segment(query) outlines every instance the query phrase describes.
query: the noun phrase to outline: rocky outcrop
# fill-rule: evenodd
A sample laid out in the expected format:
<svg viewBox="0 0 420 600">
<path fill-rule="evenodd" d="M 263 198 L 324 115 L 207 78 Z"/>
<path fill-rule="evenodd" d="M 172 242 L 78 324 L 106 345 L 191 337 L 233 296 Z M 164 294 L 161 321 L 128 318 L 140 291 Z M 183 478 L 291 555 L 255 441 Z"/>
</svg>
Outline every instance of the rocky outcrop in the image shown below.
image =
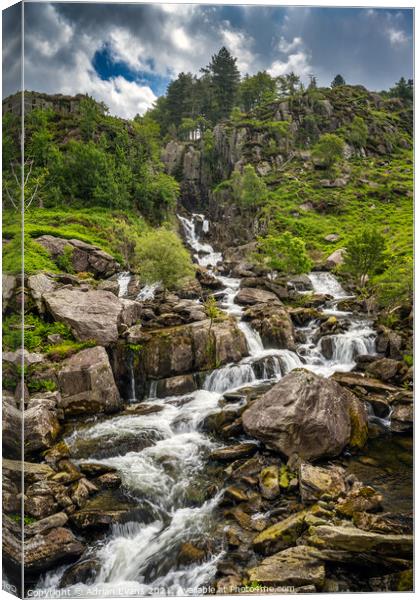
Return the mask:
<svg viewBox="0 0 420 600">
<path fill-rule="evenodd" d="M 297 369 L 286 376 L 276 385 L 252 404 L 243 414 L 242 419 L 245 431 L 269 447 L 287 456 L 297 455 L 304 459 L 311 460 L 325 456 L 338 456 L 347 445 L 363 446 L 367 437 L 367 416 L 364 408 L 356 396 L 332 380 L 326 379 L 303 369 Z"/>
<path fill-rule="evenodd" d="M 247 347 L 245 338 L 233 319 L 226 319 L 219 322 L 215 322 L 210 326 L 209 320 L 194 323 L 189 325 L 150 332 L 144 342 L 139 363 L 139 368 L 145 377 L 159 379 L 209 369 L 231 362 L 237 362 L 243 357 L 247 355 Z"/>
<path fill-rule="evenodd" d="M 251 326 L 260 334 L 264 347 L 282 349 L 295 350 L 295 330 L 289 314 L 283 305 L 277 299 L 275 303 L 263 304 L 259 303 L 244 310 L 244 319 L 250 322 Z"/>
<path fill-rule="evenodd" d="M 48 310 L 56 320 L 63 322 L 70 327 L 74 336 L 80 341 L 93 340 L 102 345 L 107 345 L 117 341 L 119 334 L 118 328 L 123 310 L 123 302 L 111 292 L 99 290 L 82 291 L 78 289 L 65 287 L 43 295 Z M 133 302 L 127 300 L 124 302 Z"/>
<path fill-rule="evenodd" d="M 114 379 L 107 353 L 103 347 L 93 347 L 81 351 L 63 362 L 58 375 L 59 387 L 61 394 L 60 408 L 63 408 L 66 415 L 78 415 L 104 413 L 111 413 L 121 408 L 121 400 Z"/>
<path fill-rule="evenodd" d="M 17 284 L 17 278 L 13 275 L 3 273 L 2 278 L 2 307 L 3 313 L 7 307 L 9 302 L 12 298 L 16 288 Z"/>
<path fill-rule="evenodd" d="M 96 277 L 105 278 L 109 277 L 118 271 L 120 266 L 118 262 L 109 254 L 97 247 L 77 239 L 65 239 L 49 235 L 44 235 L 36 239 L 36 242 L 43 246 L 49 253 L 54 260 L 59 262 L 60 258 L 67 256 L 75 272 L 90 272 Z"/>
<path fill-rule="evenodd" d="M 14 568 L 19 570 L 22 559 L 22 547 L 23 547 L 25 570 L 25 574 L 35 574 L 44 573 L 51 568 L 66 561 L 74 559 L 81 555 L 84 550 L 83 544 L 77 540 L 73 533 L 68 529 L 64 527 L 55 527 L 45 532 L 36 534 L 28 538 L 26 536 L 23 545 L 20 533 L 20 527 L 7 517 L 3 517 L 4 530 L 3 539 L 3 554 L 5 562 Z"/>
<path fill-rule="evenodd" d="M 48 449 L 53 445 L 61 429 L 55 410 L 55 402 L 50 403 L 46 398 L 44 403 L 41 398 L 24 412 L 24 441 L 25 454 Z"/>
</svg>

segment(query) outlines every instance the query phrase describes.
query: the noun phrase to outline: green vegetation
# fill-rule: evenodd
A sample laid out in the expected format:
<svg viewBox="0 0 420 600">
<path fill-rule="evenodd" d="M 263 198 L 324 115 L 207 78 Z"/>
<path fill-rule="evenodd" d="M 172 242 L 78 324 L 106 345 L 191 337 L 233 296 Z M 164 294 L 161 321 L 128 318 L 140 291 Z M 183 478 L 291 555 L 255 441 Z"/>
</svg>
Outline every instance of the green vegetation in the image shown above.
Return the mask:
<svg viewBox="0 0 420 600">
<path fill-rule="evenodd" d="M 173 289 L 183 279 L 194 274 L 190 256 L 177 235 L 173 232 L 164 228 L 160 228 L 149 232 L 143 237 L 136 254 L 142 280 L 147 283 L 161 282 L 166 288 Z"/>
<path fill-rule="evenodd" d="M 259 249 L 266 263 L 269 268 L 287 274 L 300 274 L 310 271 L 312 264 L 306 251 L 304 240 L 292 236 L 291 232 L 285 232 L 279 236 L 269 235 L 259 240 Z"/>
<path fill-rule="evenodd" d="M 251 164 L 245 165 L 242 175 L 238 170 L 233 172 L 230 182 L 233 198 L 239 206 L 245 207 L 254 207 L 263 204 L 267 197 L 267 188 L 265 183 L 256 173 L 254 168 Z"/>
<path fill-rule="evenodd" d="M 377 273 L 383 268 L 385 260 L 385 240 L 384 236 L 372 228 L 363 230 L 350 239 L 346 247 L 346 252 L 344 257 L 343 270 L 345 270 L 358 279 L 361 285 L 365 285 L 368 279 Z"/>
<path fill-rule="evenodd" d="M 344 140 L 335 134 L 323 134 L 313 149 L 312 156 L 322 163 L 327 169 L 331 169 L 339 160 L 343 158 L 344 150 Z"/>
<path fill-rule="evenodd" d="M 341 74 L 337 74 L 334 78 L 331 84 L 331 86 L 332 88 L 345 85 L 345 81 Z"/>
<path fill-rule="evenodd" d="M 54 322 L 50 323 L 46 322 L 39 317 L 33 314 L 25 314 L 24 339 L 24 347 L 29 351 L 40 351 L 49 345 L 48 336 L 52 334 L 57 334 L 64 339 L 73 339 L 70 330 L 64 323 Z M 3 323 L 3 345 L 5 349 L 13 351 L 17 349 L 21 346 L 21 318 L 20 314 L 13 314 L 4 318 Z"/>
</svg>

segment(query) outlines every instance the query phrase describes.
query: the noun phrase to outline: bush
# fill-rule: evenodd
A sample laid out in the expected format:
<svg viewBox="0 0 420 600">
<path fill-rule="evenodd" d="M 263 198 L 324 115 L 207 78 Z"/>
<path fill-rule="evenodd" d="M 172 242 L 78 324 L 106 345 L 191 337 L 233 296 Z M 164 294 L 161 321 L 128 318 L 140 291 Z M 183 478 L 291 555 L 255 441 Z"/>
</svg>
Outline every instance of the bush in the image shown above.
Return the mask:
<svg viewBox="0 0 420 600">
<path fill-rule="evenodd" d="M 183 245 L 180 239 L 175 233 L 164 228 L 159 228 L 148 233 L 139 241 L 136 258 L 143 283 L 150 283 L 161 282 L 167 289 L 173 289 L 184 278 L 192 275 L 194 271 L 189 253 Z"/>
<path fill-rule="evenodd" d="M 266 263 L 272 270 L 276 270 L 286 274 L 298 274 L 305 273 L 311 270 L 312 264 L 307 253 L 304 241 L 299 238 L 293 237 L 290 232 L 286 232 L 278 236 L 270 235 L 259 240 L 259 248 L 264 258 Z"/>
<path fill-rule="evenodd" d="M 231 185 L 233 192 L 234 199 L 241 205 L 247 207 L 255 206 L 264 202 L 267 197 L 267 188 L 263 180 L 258 175 L 252 165 L 249 164 L 245 166 L 242 174 L 237 171 L 234 171 L 231 181 Z"/>
<path fill-rule="evenodd" d="M 344 152 L 344 141 L 338 136 L 334 134 L 325 134 L 320 137 L 318 142 L 313 149 L 312 153 L 313 157 L 319 160 L 325 167 L 329 169 L 341 159 L 343 158 Z"/>
<path fill-rule="evenodd" d="M 371 227 L 363 230 L 348 242 L 342 268 L 360 280 L 361 285 L 365 285 L 368 279 L 377 273 L 384 266 L 385 258 L 385 240 L 384 236 Z"/>
<path fill-rule="evenodd" d="M 348 142 L 357 148 L 361 148 L 365 146 L 367 141 L 368 133 L 368 128 L 363 118 L 356 116 L 350 126 L 346 135 Z"/>
</svg>

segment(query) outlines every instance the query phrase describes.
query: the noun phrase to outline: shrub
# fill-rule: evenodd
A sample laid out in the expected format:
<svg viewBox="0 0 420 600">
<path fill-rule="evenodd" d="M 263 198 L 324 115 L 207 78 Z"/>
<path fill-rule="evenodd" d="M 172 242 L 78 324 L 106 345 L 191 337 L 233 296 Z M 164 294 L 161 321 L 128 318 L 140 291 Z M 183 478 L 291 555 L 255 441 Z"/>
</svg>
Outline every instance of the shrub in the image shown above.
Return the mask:
<svg viewBox="0 0 420 600">
<path fill-rule="evenodd" d="M 306 250 L 304 241 L 299 238 L 294 237 L 289 231 L 277 236 L 270 235 L 265 238 L 259 238 L 259 249 L 263 256 L 267 265 L 272 269 L 288 274 L 299 274 L 309 272 L 312 265 Z"/>
<path fill-rule="evenodd" d="M 366 228 L 356 235 L 348 242 L 342 268 L 360 280 L 361 285 L 365 285 L 368 279 L 377 273 L 384 266 L 385 256 L 385 237 L 373 228 Z"/>
<path fill-rule="evenodd" d="M 328 133 L 321 136 L 319 140 L 313 149 L 312 153 L 314 158 L 318 159 L 325 167 L 329 169 L 343 157 L 344 151 L 344 141 L 337 135 Z"/>
</svg>

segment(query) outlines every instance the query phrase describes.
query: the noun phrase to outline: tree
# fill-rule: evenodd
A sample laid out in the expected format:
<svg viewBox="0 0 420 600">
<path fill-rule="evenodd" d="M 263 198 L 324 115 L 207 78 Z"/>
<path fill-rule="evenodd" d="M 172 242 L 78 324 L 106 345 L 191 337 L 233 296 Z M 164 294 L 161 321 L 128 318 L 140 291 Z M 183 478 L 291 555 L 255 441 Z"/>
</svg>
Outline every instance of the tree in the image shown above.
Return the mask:
<svg viewBox="0 0 420 600">
<path fill-rule="evenodd" d="M 246 75 L 242 81 L 239 88 L 240 103 L 243 109 L 248 112 L 263 102 L 268 102 L 274 100 L 276 96 L 276 80 L 266 71 L 261 71 L 252 76 Z"/>
<path fill-rule="evenodd" d="M 356 116 L 350 126 L 348 130 L 347 137 L 348 141 L 356 147 L 360 149 L 366 145 L 368 134 L 368 128 L 363 118 Z"/>
<path fill-rule="evenodd" d="M 292 236 L 291 232 L 285 232 L 280 235 L 268 235 L 267 237 L 259 239 L 259 249 L 263 256 L 267 265 L 273 270 L 279 271 L 286 274 L 300 274 L 310 271 L 312 264 L 310 259 L 307 253 L 305 244 L 303 240 L 297 237 Z"/>
<path fill-rule="evenodd" d="M 141 278 L 145 283 L 151 284 L 157 282 L 161 282 L 166 288 L 171 289 L 175 288 L 180 281 L 186 277 L 193 275 L 194 271 L 189 253 L 183 245 L 179 237 L 173 232 L 164 228 L 160 228 L 151 231 L 142 237 L 136 252 L 136 260 L 138 264 Z"/>
<path fill-rule="evenodd" d="M 373 228 L 366 228 L 352 238 L 347 245 L 342 268 L 358 279 L 361 285 L 365 285 L 368 279 L 377 273 L 384 266 L 385 258 L 385 239 L 383 235 L 378 232 Z"/>
<path fill-rule="evenodd" d="M 325 167 L 329 169 L 344 156 L 344 142 L 341 138 L 334 134 L 328 134 L 328 133 L 321 136 L 313 149 L 312 153 L 315 158 L 322 162 Z"/>
<path fill-rule="evenodd" d="M 234 171 L 231 180 L 231 184 L 235 201 L 240 205 L 246 207 L 251 207 L 263 202 L 267 196 L 267 188 L 265 183 L 258 175 L 251 164 L 245 165 L 242 175 L 239 171 Z"/>
<path fill-rule="evenodd" d="M 334 88 L 340 86 L 346 85 L 346 83 L 342 75 L 338 74 L 337 74 L 331 83 L 331 88 Z"/>
<path fill-rule="evenodd" d="M 399 81 L 395 85 L 394 87 L 390 88 L 389 92 L 392 97 L 396 97 L 400 98 L 404 100 L 413 100 L 413 79 L 409 79 L 407 82 L 404 77 L 401 77 Z"/>
<path fill-rule="evenodd" d="M 317 79 L 315 75 L 311 74 L 309 74 L 309 79 L 308 90 L 313 90 L 317 88 Z"/>
<path fill-rule="evenodd" d="M 211 76 L 211 83 L 213 88 L 215 101 L 215 112 L 211 116 L 213 121 L 228 117 L 232 109 L 235 104 L 240 80 L 240 74 L 236 64 L 237 59 L 232 56 L 226 47 L 222 47 L 217 54 L 213 55 L 210 64 L 202 71 Z"/>
<path fill-rule="evenodd" d="M 166 97 L 166 104 L 165 109 L 167 113 L 167 117 L 170 123 L 174 123 L 178 127 L 181 123 L 183 118 L 190 118 L 194 116 L 192 103 L 194 95 L 193 90 L 195 83 L 195 79 L 191 73 L 187 73 L 181 72 L 176 79 L 169 84 Z"/>
</svg>

